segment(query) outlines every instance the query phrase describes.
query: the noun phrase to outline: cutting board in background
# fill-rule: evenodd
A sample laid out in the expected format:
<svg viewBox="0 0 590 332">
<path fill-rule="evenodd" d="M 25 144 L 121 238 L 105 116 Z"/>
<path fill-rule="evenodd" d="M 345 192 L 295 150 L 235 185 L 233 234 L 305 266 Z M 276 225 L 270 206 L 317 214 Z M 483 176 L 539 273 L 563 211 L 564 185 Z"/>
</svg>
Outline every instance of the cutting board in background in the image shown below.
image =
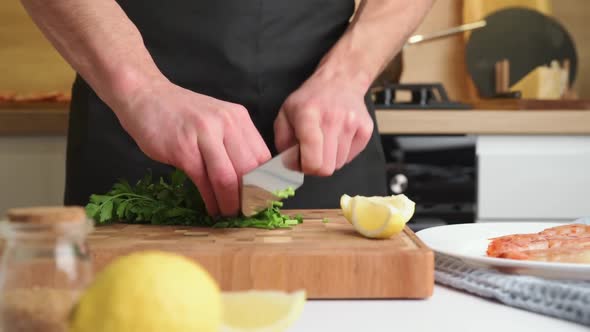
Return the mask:
<svg viewBox="0 0 590 332">
<path fill-rule="evenodd" d="M 522 8 L 536 11 L 542 14 L 551 16 L 553 11 L 552 0 L 462 0 L 463 4 L 462 13 L 462 18 L 464 23 L 478 21 L 495 12 L 509 8 Z M 473 100 L 477 100 L 482 97 L 482 95 L 476 86 L 472 77 L 467 77 L 467 81 L 466 83 L 469 99 Z M 464 34 L 465 44 L 467 44 L 471 35 L 471 31 Z M 489 94 L 487 88 L 484 87 L 483 97 L 484 96 Z"/>
<path fill-rule="evenodd" d="M 140 250 L 156 249 L 178 253 L 195 260 L 207 269 L 224 290 L 275 289 L 289 291 L 305 288 L 310 299 L 397 298 L 426 298 L 432 296 L 434 281 L 434 255 L 408 227 L 399 235 L 386 240 L 367 239 L 359 235 L 337 210 L 284 211 L 291 215 L 302 213 L 305 222 L 290 229 L 281 230 L 243 229 L 221 229 L 141 225 L 118 225 L 98 226 L 89 239 L 90 247 L 97 271 L 118 256 Z M 321 222 L 324 217 L 330 218 L 328 223 Z"/>
<path fill-rule="evenodd" d="M 497 62 L 507 58 L 509 62 L 509 86 L 513 85 L 540 66 L 548 65 L 555 60 L 561 63 L 566 59 L 570 61 L 570 70 L 569 79 L 571 85 L 576 78 L 577 66 L 577 55 L 574 43 L 567 30 L 556 20 L 535 10 L 523 8 L 506 8 L 492 13 L 485 17 L 487 23 L 486 27 L 472 32 L 466 46 L 466 61 L 469 73 L 481 97 L 492 97 L 495 93 L 495 82 L 494 67 Z"/>
<path fill-rule="evenodd" d="M 493 12 L 510 7 L 518 7 L 532 9 L 549 16 L 552 12 L 551 0 L 463 0 L 463 18 L 464 22 L 472 22 L 480 20 Z"/>
<path fill-rule="evenodd" d="M 495 11 L 511 7 L 521 7 L 536 10 L 546 15 L 550 15 L 552 12 L 551 0 L 462 0 L 463 4 L 462 11 L 462 21 L 465 23 L 478 21 Z M 474 83 L 470 77 L 466 76 L 466 85 L 470 101 L 471 100 L 476 100 L 480 98 L 479 94 Z M 466 44 L 471 34 L 469 31 L 464 34 L 464 44 Z"/>
</svg>

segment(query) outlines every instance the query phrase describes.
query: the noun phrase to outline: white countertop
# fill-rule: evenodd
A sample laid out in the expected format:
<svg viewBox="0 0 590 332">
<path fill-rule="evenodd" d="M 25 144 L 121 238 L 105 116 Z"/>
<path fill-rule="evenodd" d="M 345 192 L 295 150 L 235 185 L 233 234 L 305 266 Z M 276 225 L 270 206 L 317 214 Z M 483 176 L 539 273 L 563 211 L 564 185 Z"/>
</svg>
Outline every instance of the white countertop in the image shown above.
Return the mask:
<svg viewBox="0 0 590 332">
<path fill-rule="evenodd" d="M 436 284 L 433 296 L 425 300 L 329 300 L 322 301 L 310 300 L 306 304 L 302 315 L 289 331 L 294 332 L 326 331 L 348 332 L 378 332 L 382 331 L 395 332 L 465 331 L 474 332 L 508 332 L 512 331 L 523 332 L 567 332 L 590 331 L 590 327 L 561 320 L 512 307 Z"/>
</svg>

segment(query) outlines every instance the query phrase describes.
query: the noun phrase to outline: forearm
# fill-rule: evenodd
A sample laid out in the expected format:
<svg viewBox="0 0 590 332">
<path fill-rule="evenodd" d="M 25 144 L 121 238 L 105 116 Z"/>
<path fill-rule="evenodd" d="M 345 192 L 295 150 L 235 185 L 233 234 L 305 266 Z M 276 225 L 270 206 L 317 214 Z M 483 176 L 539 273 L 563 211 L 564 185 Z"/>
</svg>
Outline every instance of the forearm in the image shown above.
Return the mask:
<svg viewBox="0 0 590 332">
<path fill-rule="evenodd" d="M 317 69 L 316 74 L 327 76 L 338 76 L 343 79 L 350 80 L 356 83 L 359 88 L 364 90 L 368 89 L 373 81 L 401 49 L 410 35 L 417 27 L 431 7 L 434 0 L 361 0 L 358 10 L 348 29 L 330 51 L 325 55 Z"/>
<path fill-rule="evenodd" d="M 62 56 L 92 87 L 102 100 L 114 108 L 121 106 L 130 98 L 143 83 L 162 76 L 144 45 L 140 33 L 114 0 L 102 1 L 68 0 L 21 0 L 22 4 L 39 28 Z"/>
</svg>

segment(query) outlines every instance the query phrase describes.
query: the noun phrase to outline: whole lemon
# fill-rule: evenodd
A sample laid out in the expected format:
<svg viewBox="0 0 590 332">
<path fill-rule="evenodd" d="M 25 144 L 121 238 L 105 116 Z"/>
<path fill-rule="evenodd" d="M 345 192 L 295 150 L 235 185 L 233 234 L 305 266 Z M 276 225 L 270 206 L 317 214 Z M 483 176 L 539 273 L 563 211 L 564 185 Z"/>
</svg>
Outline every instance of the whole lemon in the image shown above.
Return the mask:
<svg viewBox="0 0 590 332">
<path fill-rule="evenodd" d="M 215 281 L 202 267 L 186 258 L 176 254 L 154 251 L 143 251 L 123 256 L 113 261 L 98 274 L 93 282 L 81 296 L 70 316 L 70 332 L 164 332 L 192 332 L 196 331 L 207 332 L 219 331 L 222 315 L 221 292 Z"/>
</svg>

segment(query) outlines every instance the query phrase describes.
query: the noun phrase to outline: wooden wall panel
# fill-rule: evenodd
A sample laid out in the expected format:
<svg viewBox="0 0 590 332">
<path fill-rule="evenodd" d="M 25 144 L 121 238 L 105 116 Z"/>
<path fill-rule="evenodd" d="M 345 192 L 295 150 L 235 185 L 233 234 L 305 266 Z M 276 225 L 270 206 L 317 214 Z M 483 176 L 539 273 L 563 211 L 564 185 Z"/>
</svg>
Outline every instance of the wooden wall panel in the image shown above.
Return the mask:
<svg viewBox="0 0 590 332">
<path fill-rule="evenodd" d="M 7 92 L 13 92 L 23 94 L 55 91 L 69 93 L 74 76 L 74 72 L 70 67 L 53 48 L 27 14 L 19 1 L 15 0 L 2 0 L 0 4 L 0 93 Z"/>
<path fill-rule="evenodd" d="M 466 72 L 464 56 L 464 44 L 462 34 L 416 45 L 405 48 L 403 52 L 403 70 L 401 81 L 405 83 L 436 82 L 442 82 L 452 99 L 463 99 L 467 97 L 466 80 Z M 432 9 L 415 33 L 420 34 L 428 34 L 442 30 L 462 24 L 462 0 L 437 0 Z"/>
</svg>

